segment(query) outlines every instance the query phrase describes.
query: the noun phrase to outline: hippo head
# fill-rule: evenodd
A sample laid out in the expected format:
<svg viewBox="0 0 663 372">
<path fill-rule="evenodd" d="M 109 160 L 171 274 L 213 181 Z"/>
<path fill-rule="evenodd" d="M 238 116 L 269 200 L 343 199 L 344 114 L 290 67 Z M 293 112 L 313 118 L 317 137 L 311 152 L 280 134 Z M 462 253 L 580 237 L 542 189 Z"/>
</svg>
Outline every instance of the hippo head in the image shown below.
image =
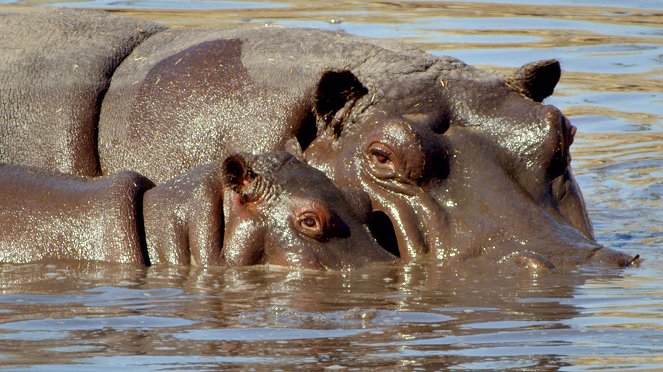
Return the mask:
<svg viewBox="0 0 663 372">
<path fill-rule="evenodd" d="M 433 76 L 431 67 L 423 77 L 407 76 L 408 80 L 388 81 L 364 84 L 350 71 L 329 71 L 322 76 L 315 95 L 314 109 L 318 120 L 318 135 L 304 150 L 304 156 L 310 164 L 324 171 L 337 185 L 366 191 L 372 200 L 371 230 L 384 247 L 408 261 L 429 252 L 445 263 L 481 256 L 500 261 L 512 261 L 522 266 L 534 265 L 553 266 L 552 262 L 582 262 L 596 260 L 624 266 L 630 263 L 629 257 L 602 247 L 596 243 L 580 190 L 571 173 L 569 149 L 576 130 L 557 108 L 539 103 L 551 94 L 560 76 L 558 61 L 544 61 L 526 65 L 508 79 L 476 70 L 454 60 L 451 73 L 448 66 Z"/>
<path fill-rule="evenodd" d="M 482 255 L 503 260 L 514 258 L 515 263 L 532 262 L 531 257 L 544 258 L 548 262 L 597 262 L 627 267 L 633 260 L 629 257 L 596 244 L 581 192 L 572 174 L 570 150 L 576 130 L 557 108 L 542 104 L 542 100 L 552 94 L 561 74 L 559 62 L 555 60 L 545 60 L 524 65 L 510 78 L 447 80 L 442 89 L 448 111 L 445 116 L 449 122 L 449 129 L 443 135 L 448 140 L 450 173 L 436 197 L 442 203 L 449 218 L 449 247 L 454 247 L 444 255 L 469 256 Z"/>
<path fill-rule="evenodd" d="M 321 172 L 297 160 L 289 154 L 276 152 L 257 156 L 247 155 L 235 155 L 227 158 L 223 163 L 223 173 L 225 230 L 222 259 L 226 264 L 233 266 L 259 264 L 264 263 L 312 269 L 341 269 L 358 267 L 370 262 L 391 262 L 397 259 L 383 249 L 371 236 L 366 224 L 370 211 L 370 203 L 367 197 L 361 193 L 343 193 Z"/>
<path fill-rule="evenodd" d="M 341 187 L 365 191 L 371 199 L 373 209 L 370 222 L 371 231 L 384 248 L 406 260 L 413 259 L 443 244 L 443 237 L 446 232 L 446 217 L 429 189 L 448 175 L 447 151 L 444 138 L 415 111 L 410 114 L 393 115 L 382 109 L 371 110 L 359 115 L 351 112 L 356 100 L 368 91 L 349 71 L 334 71 L 324 74 L 318 87 L 315 110 L 320 122 L 318 135 L 304 151 L 304 156 L 310 164 L 322 170 Z"/>
</svg>

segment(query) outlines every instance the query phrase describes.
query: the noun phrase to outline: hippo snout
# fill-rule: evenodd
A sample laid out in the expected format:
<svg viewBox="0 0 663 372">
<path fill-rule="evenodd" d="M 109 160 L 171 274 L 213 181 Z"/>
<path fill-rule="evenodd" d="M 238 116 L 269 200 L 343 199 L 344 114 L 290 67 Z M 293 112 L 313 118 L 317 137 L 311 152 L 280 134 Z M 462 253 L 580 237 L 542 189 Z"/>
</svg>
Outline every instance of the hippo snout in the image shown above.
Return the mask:
<svg viewBox="0 0 663 372">
<path fill-rule="evenodd" d="M 599 246 L 593 250 L 588 259 L 589 262 L 603 266 L 610 266 L 625 267 L 638 266 L 641 261 L 640 254 L 633 256 L 601 246 Z"/>
</svg>

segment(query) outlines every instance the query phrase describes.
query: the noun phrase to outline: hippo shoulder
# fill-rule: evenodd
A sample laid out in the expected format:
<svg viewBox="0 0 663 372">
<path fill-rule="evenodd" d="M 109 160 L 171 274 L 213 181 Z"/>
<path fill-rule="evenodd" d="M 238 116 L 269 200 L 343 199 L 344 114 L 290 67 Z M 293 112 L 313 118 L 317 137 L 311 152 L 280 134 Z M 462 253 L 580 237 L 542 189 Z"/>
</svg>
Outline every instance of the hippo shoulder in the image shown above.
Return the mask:
<svg viewBox="0 0 663 372">
<path fill-rule="evenodd" d="M 45 259 L 77 259 L 140 263 L 144 263 L 141 220 L 139 202 L 144 191 L 153 186 L 149 180 L 133 172 L 124 172 L 103 178 L 88 178 L 35 168 L 13 165 L 2 165 L 0 169 L 0 240 L 0 262 L 27 262 Z"/>
<path fill-rule="evenodd" d="M 0 9 L 0 35 L 11 35 L 11 37 L 0 37 L 0 120 L 3 124 L 3 135 L 0 139 L 0 162 L 4 162 L 43 167 L 81 175 L 91 176 L 99 174 L 96 147 L 97 120 L 102 96 L 107 89 L 114 70 L 133 48 L 146 38 L 164 28 L 154 23 L 111 15 L 104 12 L 84 10 L 51 8 L 4 8 Z"/>
</svg>

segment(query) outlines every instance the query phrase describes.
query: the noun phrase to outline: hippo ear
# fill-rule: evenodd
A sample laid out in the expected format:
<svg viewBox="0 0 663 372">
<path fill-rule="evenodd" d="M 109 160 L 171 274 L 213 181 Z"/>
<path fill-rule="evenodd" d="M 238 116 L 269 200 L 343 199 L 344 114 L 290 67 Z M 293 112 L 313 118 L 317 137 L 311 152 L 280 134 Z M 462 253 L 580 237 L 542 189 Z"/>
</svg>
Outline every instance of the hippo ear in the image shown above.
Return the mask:
<svg viewBox="0 0 663 372">
<path fill-rule="evenodd" d="M 313 109 L 317 119 L 319 133 L 330 127 L 337 137 L 340 133 L 345 116 L 349 114 L 351 108 L 357 100 L 368 93 L 368 89 L 363 85 L 353 73 L 347 70 L 331 70 L 323 73 L 319 82 L 316 88 L 314 99 L 314 105 Z M 338 112 L 342 114 L 341 118 L 336 117 Z"/>
<path fill-rule="evenodd" d="M 224 184 L 232 190 L 240 195 L 240 202 L 245 203 L 255 201 L 256 197 L 252 191 L 252 185 L 256 176 L 243 155 L 239 154 L 228 157 L 224 161 L 222 167 Z"/>
<path fill-rule="evenodd" d="M 523 65 L 508 81 L 508 85 L 528 97 L 537 102 L 541 102 L 553 93 L 554 89 L 560 78 L 561 74 L 560 62 L 554 59 L 546 60 L 538 61 Z"/>
</svg>

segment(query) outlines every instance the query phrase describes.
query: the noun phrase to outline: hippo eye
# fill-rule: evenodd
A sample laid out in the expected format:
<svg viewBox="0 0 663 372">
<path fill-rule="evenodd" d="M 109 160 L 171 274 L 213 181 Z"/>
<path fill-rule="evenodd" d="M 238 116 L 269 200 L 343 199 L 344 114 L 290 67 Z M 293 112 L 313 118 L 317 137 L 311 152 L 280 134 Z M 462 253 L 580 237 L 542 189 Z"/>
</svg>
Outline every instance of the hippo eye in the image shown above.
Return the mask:
<svg viewBox="0 0 663 372">
<path fill-rule="evenodd" d="M 373 162 L 379 165 L 391 165 L 393 161 L 392 162 L 393 152 L 387 146 L 377 143 L 373 143 L 368 149 L 368 153 L 370 157 Z"/>
<path fill-rule="evenodd" d="M 390 160 L 387 154 L 375 151 L 372 155 L 375 161 L 382 164 L 385 164 L 390 161 Z"/>
<path fill-rule="evenodd" d="M 321 239 L 323 236 L 323 225 L 320 220 L 319 216 L 313 212 L 305 212 L 300 214 L 297 218 L 297 226 L 300 231 L 306 235 L 313 238 L 317 239 Z"/>
<path fill-rule="evenodd" d="M 316 228 L 318 224 L 314 217 L 306 217 L 305 218 L 301 220 L 301 224 L 305 227 L 308 228 Z"/>
</svg>

